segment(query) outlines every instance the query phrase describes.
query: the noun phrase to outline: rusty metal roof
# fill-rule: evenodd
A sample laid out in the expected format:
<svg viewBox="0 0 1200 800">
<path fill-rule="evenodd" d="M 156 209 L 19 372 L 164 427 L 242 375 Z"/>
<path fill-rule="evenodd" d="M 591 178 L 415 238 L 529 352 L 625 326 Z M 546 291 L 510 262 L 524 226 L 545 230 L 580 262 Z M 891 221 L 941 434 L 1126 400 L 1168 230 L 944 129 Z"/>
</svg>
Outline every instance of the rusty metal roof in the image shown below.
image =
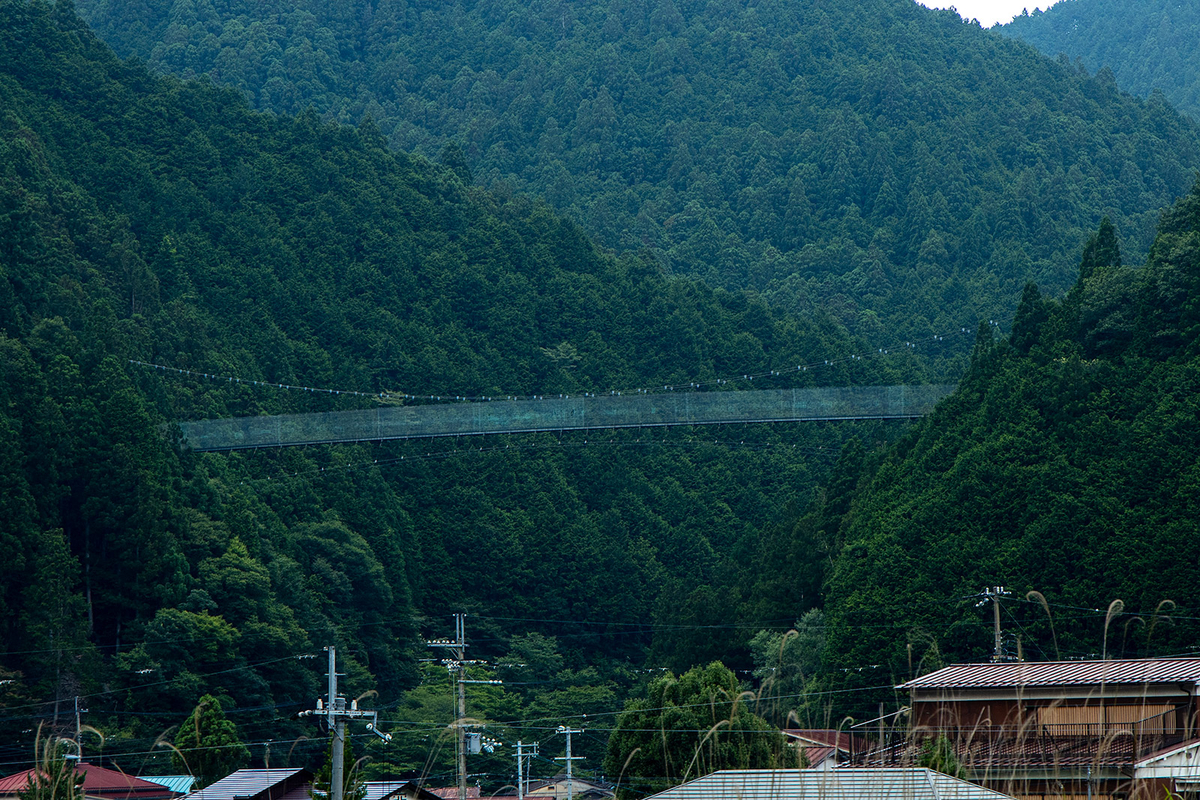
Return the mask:
<svg viewBox="0 0 1200 800">
<path fill-rule="evenodd" d="M 789 728 L 783 730 L 784 735 L 792 739 L 810 742 L 829 747 L 836 747 L 840 750 L 847 751 L 853 749 L 856 743 L 860 748 L 864 745 L 862 740 L 847 731 L 828 729 L 811 729 Z"/>
<path fill-rule="evenodd" d="M 1046 686 L 1081 686 L 1109 684 L 1200 683 L 1200 658 L 1181 659 L 1135 659 L 1092 661 L 985 663 L 952 665 L 899 685 L 898 689 L 965 689 Z"/>
</svg>

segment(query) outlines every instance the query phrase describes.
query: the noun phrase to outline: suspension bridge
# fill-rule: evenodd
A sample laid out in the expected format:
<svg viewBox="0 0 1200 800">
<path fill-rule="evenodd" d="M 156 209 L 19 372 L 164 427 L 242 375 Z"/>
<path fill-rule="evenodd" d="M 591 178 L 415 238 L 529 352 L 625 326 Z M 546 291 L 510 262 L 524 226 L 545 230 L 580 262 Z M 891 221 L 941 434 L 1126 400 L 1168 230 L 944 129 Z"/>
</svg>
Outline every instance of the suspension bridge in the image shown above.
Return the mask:
<svg viewBox="0 0 1200 800">
<path fill-rule="evenodd" d="M 384 406 L 369 409 L 205 420 L 180 423 L 183 445 L 200 452 L 422 438 L 608 429 L 760 423 L 908 419 L 923 417 L 956 388 L 952 384 L 788 389 L 575 396 L 532 400 L 512 400 L 434 405 Z"/>
</svg>

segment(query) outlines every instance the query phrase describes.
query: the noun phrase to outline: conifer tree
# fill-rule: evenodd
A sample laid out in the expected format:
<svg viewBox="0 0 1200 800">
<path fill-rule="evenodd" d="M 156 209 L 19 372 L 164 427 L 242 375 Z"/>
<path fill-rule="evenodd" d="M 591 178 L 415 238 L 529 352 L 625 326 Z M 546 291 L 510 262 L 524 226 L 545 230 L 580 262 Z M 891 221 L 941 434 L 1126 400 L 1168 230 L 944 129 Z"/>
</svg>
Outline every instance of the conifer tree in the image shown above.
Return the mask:
<svg viewBox="0 0 1200 800">
<path fill-rule="evenodd" d="M 176 767 L 188 770 L 197 780 L 197 788 L 204 788 L 243 766 L 249 758 L 249 750 L 241 740 L 234 723 L 228 720 L 218 699 L 206 694 L 200 700 L 191 714 L 181 727 L 175 739 L 174 759 Z"/>
</svg>

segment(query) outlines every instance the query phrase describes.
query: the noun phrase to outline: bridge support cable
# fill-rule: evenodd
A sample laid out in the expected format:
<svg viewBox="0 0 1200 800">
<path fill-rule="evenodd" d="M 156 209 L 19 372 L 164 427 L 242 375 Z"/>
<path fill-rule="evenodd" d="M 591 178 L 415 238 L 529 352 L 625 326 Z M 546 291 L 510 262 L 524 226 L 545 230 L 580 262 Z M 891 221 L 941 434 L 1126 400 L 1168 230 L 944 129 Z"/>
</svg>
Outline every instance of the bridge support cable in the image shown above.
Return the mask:
<svg viewBox="0 0 1200 800">
<path fill-rule="evenodd" d="M 600 396 L 413 406 L 385 406 L 371 409 L 181 422 L 184 446 L 200 452 L 337 443 L 496 434 L 721 424 L 919 418 L 931 412 L 936 403 L 955 389 L 954 385 L 902 385 L 715 392 L 685 392 L 644 395 Z"/>
</svg>

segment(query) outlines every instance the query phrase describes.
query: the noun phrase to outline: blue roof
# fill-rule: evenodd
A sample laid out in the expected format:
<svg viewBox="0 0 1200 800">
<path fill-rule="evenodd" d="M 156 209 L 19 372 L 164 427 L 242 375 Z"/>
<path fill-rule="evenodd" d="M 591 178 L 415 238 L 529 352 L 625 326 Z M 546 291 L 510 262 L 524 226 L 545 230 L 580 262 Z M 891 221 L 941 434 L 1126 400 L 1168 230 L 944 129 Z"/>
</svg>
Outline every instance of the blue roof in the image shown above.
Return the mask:
<svg viewBox="0 0 1200 800">
<path fill-rule="evenodd" d="M 186 794 L 193 790 L 196 781 L 195 777 L 191 775 L 166 775 L 164 776 L 142 776 L 144 779 L 163 786 L 174 792 L 181 794 Z"/>
</svg>

